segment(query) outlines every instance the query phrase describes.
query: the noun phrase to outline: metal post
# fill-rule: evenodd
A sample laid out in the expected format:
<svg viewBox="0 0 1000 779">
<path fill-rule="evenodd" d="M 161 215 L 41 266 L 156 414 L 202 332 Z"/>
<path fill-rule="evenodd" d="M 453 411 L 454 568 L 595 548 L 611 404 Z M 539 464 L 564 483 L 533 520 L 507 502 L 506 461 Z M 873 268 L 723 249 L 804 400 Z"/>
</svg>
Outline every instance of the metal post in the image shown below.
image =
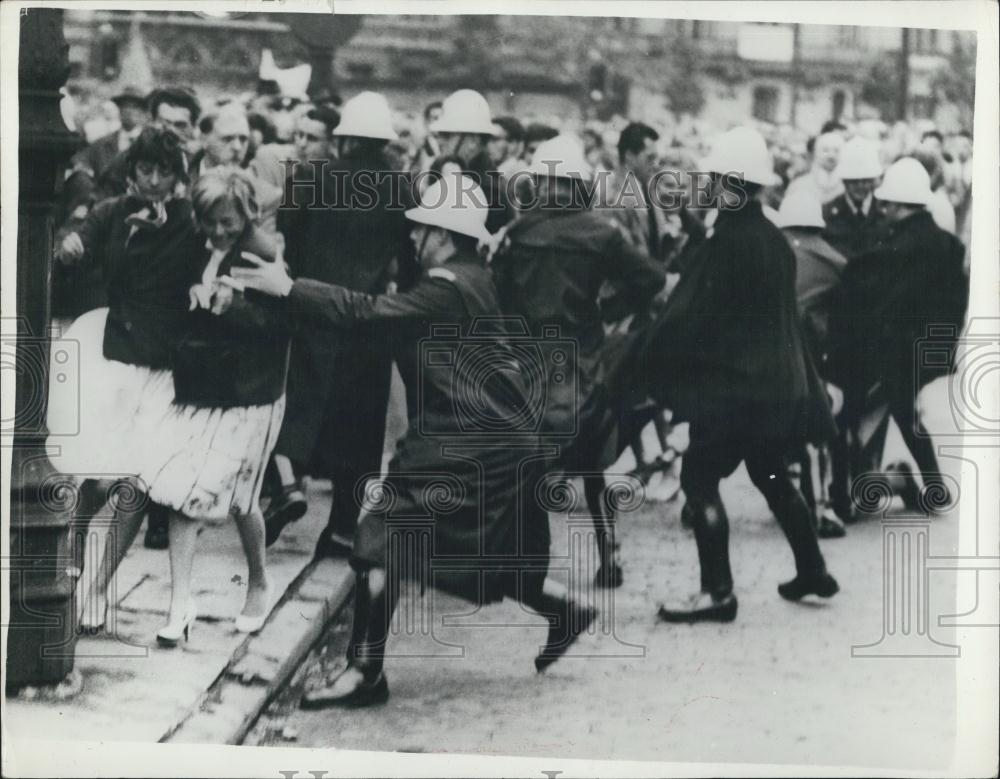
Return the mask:
<svg viewBox="0 0 1000 779">
<path fill-rule="evenodd" d="M 7 689 L 15 689 L 26 684 L 58 683 L 72 671 L 76 629 L 73 606 L 69 526 L 73 497 L 45 455 L 46 419 L 50 342 L 48 336 L 54 201 L 68 158 L 79 145 L 79 139 L 66 128 L 61 115 L 59 90 L 69 74 L 68 49 L 63 33 L 63 10 L 31 7 L 20 15 L 19 90 L 19 188 L 17 250 L 17 319 L 15 416 L 12 430 L 4 429 L 5 444 L 13 437 L 9 566 L 11 570 Z"/>
<path fill-rule="evenodd" d="M 899 59 L 899 92 L 897 98 L 897 120 L 906 121 L 908 110 L 909 76 L 909 61 L 911 41 L 911 30 L 907 28 L 901 28 L 901 43 Z"/>
</svg>

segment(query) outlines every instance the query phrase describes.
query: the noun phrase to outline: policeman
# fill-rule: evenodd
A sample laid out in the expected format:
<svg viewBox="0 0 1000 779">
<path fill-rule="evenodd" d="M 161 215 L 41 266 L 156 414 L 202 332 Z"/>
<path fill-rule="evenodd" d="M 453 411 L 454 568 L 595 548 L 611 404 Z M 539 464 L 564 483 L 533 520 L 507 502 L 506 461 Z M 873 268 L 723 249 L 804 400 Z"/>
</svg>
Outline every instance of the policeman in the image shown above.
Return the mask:
<svg viewBox="0 0 1000 779">
<path fill-rule="evenodd" d="M 843 181 L 845 191 L 835 199 L 824 205 L 822 214 L 825 225 L 823 236 L 826 242 L 849 261 L 861 254 L 874 249 L 885 241 L 890 227 L 882 204 L 873 194 L 883 172 L 877 142 L 857 135 L 845 144 L 836 171 Z M 856 518 L 850 495 L 852 476 L 877 468 L 871 444 L 863 443 L 861 433 L 863 408 L 844 407 L 838 417 L 838 436 L 831 449 L 833 467 L 830 495 L 834 512 L 848 523 Z M 875 426 L 888 425 L 887 413 L 874 410 L 882 419 Z"/>
<path fill-rule="evenodd" d="M 286 413 L 274 458 L 283 487 L 266 514 L 268 541 L 274 543 L 286 523 L 302 516 L 307 506 L 296 482 L 305 469 L 333 481 L 333 497 L 328 523 L 316 546 L 317 557 L 349 554 L 360 509 L 354 490 L 359 480 L 381 470 L 386 415 L 391 379 L 390 344 L 384 332 L 374 328 L 352 338 L 323 331 L 303 331 L 293 342 Z M 391 170 L 383 150 L 396 136 L 388 103 L 381 94 L 363 91 L 345 104 L 333 138 L 339 148 L 336 164 L 307 169 L 320 177 L 304 184 L 289 183 L 291 207 L 279 211 L 287 244 L 285 259 L 295 274 L 369 294 L 384 292 L 391 278 L 394 261 L 402 269 L 412 264 L 412 248 L 401 203 L 410 190 Z"/>
<path fill-rule="evenodd" d="M 844 192 L 823 206 L 823 216 L 825 226 L 824 237 L 830 245 L 849 260 L 861 253 L 875 247 L 887 236 L 888 225 L 881 203 L 874 197 L 873 192 L 883 172 L 877 145 L 873 142 L 859 136 L 853 138 L 844 145 L 835 173 L 843 182 Z"/>
<path fill-rule="evenodd" d="M 820 202 L 804 191 L 797 196 L 784 198 L 777 216 L 777 222 L 793 250 L 796 260 L 795 286 L 805 345 L 815 366 L 822 377 L 826 378 L 829 347 L 829 317 L 840 293 L 840 280 L 847 260 L 824 240 L 821 233 L 825 226 Z M 823 538 L 842 537 L 847 533 L 843 521 L 836 513 L 837 507 L 830 504 L 827 488 L 831 480 L 829 469 L 831 461 L 830 449 L 836 445 L 836 438 L 812 442 L 813 447 L 804 447 L 799 459 L 803 497 L 815 512 L 819 536 Z M 840 389 L 828 386 L 828 394 L 842 400 Z"/>
<path fill-rule="evenodd" d="M 686 603 L 660 607 L 660 617 L 668 622 L 735 619 L 737 607 L 729 561 L 728 519 L 719 494 L 719 483 L 745 461 L 751 480 L 766 499 L 793 550 L 798 576 L 778 588 L 781 597 L 795 601 L 810 593 L 830 598 L 839 588 L 827 571 L 808 508 L 786 472 L 785 455 L 795 451 L 815 427 L 833 428 L 830 412 L 802 342 L 794 292 L 795 258 L 782 233 L 764 214 L 759 198 L 764 188 L 777 182 L 763 137 L 753 128 L 737 127 L 722 135 L 700 169 L 713 172 L 713 194 L 721 209 L 710 236 L 700 245 L 652 331 L 644 363 L 652 367 L 651 386 L 680 418 L 690 421 L 690 441 L 680 479 L 690 508 L 701 571 L 701 590 Z"/>
<path fill-rule="evenodd" d="M 440 146 L 441 155 L 458 157 L 462 162 L 463 171 L 483 189 L 489 206 L 487 229 L 493 234 L 514 217 L 514 211 L 510 204 L 503 177 L 494 167 L 487 148 L 489 140 L 496 135 L 498 129 L 494 123 L 488 103 L 479 92 L 469 89 L 460 89 L 448 96 L 443 102 L 440 117 L 429 126 Z"/>
<path fill-rule="evenodd" d="M 502 310 L 507 314 L 524 317 L 533 335 L 541 338 L 548 330 L 575 343 L 564 364 L 547 365 L 544 431 L 560 444 L 560 455 L 552 470 L 583 473 L 586 501 L 594 521 L 601 564 L 596 580 L 599 585 L 616 587 L 623 583 L 612 509 L 604 499 L 604 469 L 618 456 L 612 441 L 621 392 L 629 384 L 625 359 L 613 366 L 607 355 L 603 320 L 616 321 L 647 304 L 664 286 L 666 273 L 645 254 L 633 246 L 620 222 L 587 206 L 592 173 L 578 139 L 562 135 L 538 145 L 531 167 L 537 181 L 537 198 L 529 210 L 508 228 L 504 245 L 492 262 Z M 600 308 L 598 300 L 604 282 L 612 282 L 617 293 Z"/>
<path fill-rule="evenodd" d="M 916 159 L 904 156 L 890 167 L 874 196 L 883 201 L 891 229 L 885 244 L 849 262 L 843 276 L 844 295 L 841 309 L 831 323 L 834 330 L 834 367 L 844 379 L 846 405 L 854 409 L 865 404 L 869 388 L 879 383 L 890 412 L 923 476 L 924 490 L 931 490 L 930 503 L 939 507 L 949 504 L 948 492 L 941 477 L 934 448 L 915 406 L 918 393 L 928 382 L 951 371 L 947 361 L 917 363 L 918 345 L 930 337 L 935 339 L 935 347 L 951 352 L 963 325 L 968 299 L 968 279 L 963 272 L 964 246 L 955 236 L 939 228 L 927 208 L 932 196 L 929 175 Z M 881 456 L 884 428 L 874 441 L 875 454 Z M 906 484 L 913 491 L 916 484 Z"/>
<path fill-rule="evenodd" d="M 423 271 L 412 290 L 394 295 L 371 295 L 310 279 L 294 280 L 265 263 L 234 275 L 247 286 L 286 299 L 285 308 L 301 323 L 359 333 L 377 324 L 390 330 L 398 347 L 395 354 L 411 411 L 408 430 L 400 441 L 383 484 L 362 517 L 350 564 L 357 573 L 354 620 L 346 670 L 324 685 L 305 694 L 303 708 L 368 705 L 386 700 L 389 690 L 382 670 L 388 625 L 397 603 L 400 576 L 409 575 L 478 604 L 512 596 L 549 619 L 549 640 L 534 662 L 539 672 L 556 660 L 596 617 L 595 609 L 572 601 L 562 586 L 547 578 L 550 539 L 547 516 L 536 503 L 538 440 L 534 428 L 523 423 L 528 396 L 517 362 L 499 334 L 474 331 L 476 319 L 497 319 L 500 314 L 490 273 L 476 252 L 477 243 L 488 239 L 483 194 L 469 179 L 458 176 L 444 178 L 426 189 L 422 205 L 406 212 Z M 429 559 L 399 554 L 401 548 L 413 553 L 417 547 L 431 550 Z M 430 534 L 406 543 L 406 530 Z M 442 341 L 433 337 L 441 328 L 449 335 Z M 461 349 L 466 335 L 472 350 Z"/>
</svg>

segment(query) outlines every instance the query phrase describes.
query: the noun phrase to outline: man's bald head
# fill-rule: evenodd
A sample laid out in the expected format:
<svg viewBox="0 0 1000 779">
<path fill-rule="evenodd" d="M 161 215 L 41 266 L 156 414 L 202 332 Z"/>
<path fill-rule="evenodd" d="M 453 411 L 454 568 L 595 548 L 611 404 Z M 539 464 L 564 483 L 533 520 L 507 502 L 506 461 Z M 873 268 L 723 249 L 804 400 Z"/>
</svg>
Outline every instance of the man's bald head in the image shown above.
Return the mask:
<svg viewBox="0 0 1000 779">
<path fill-rule="evenodd" d="M 249 124 L 246 113 L 238 104 L 227 104 L 204 116 L 199 123 L 199 128 L 202 134 L 207 162 L 211 166 L 242 164 L 248 152 L 250 133 Z"/>
</svg>

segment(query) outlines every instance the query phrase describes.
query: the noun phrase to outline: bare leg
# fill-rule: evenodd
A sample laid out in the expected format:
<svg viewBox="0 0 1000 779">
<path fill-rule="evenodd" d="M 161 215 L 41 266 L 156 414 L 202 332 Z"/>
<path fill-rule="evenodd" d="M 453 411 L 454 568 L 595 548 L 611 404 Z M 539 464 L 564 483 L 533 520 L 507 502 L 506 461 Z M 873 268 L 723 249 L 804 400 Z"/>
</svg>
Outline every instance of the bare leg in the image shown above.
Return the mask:
<svg viewBox="0 0 1000 779">
<path fill-rule="evenodd" d="M 171 573 L 171 597 L 168 623 L 175 624 L 181 622 L 187 615 L 188 605 L 191 600 L 191 580 L 199 523 L 176 512 L 171 512 L 169 524 L 169 554 Z"/>
<path fill-rule="evenodd" d="M 245 616 L 260 616 L 268 609 L 268 584 L 266 574 L 265 528 L 264 516 L 257 505 L 248 515 L 236 516 L 235 520 L 248 567 L 248 587 L 246 599 L 242 613 Z"/>
<path fill-rule="evenodd" d="M 659 408 L 653 417 L 653 421 L 662 452 L 665 453 L 671 448 L 667 441 L 668 438 L 673 429 L 671 422 L 672 414 L 668 411 Z"/>
</svg>

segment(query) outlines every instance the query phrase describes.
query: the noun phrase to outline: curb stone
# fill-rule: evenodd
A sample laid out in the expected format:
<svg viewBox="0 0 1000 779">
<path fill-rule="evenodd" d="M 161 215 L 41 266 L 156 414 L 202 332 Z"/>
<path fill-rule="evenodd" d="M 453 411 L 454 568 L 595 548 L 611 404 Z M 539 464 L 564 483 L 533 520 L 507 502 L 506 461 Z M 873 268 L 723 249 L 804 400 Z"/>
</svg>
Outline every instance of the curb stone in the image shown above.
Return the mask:
<svg viewBox="0 0 1000 779">
<path fill-rule="evenodd" d="M 329 622 L 342 608 L 353 590 L 354 576 L 346 560 L 323 559 L 309 564 L 290 585 L 271 613 L 261 633 L 249 636 L 234 652 L 227 666 L 183 718 L 159 740 L 164 743 L 196 743 L 238 745 L 242 742 L 264 708 L 293 675 Z"/>
</svg>

